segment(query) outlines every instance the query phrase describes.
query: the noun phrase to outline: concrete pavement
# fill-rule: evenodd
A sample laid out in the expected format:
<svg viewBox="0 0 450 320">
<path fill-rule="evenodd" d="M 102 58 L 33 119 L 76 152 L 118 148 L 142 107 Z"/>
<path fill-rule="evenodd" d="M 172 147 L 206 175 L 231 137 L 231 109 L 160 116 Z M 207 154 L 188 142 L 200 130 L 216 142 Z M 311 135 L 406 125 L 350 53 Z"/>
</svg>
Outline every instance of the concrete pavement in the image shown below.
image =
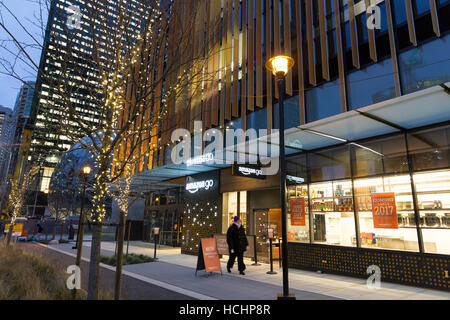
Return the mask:
<svg viewBox="0 0 450 320">
<path fill-rule="evenodd" d="M 277 294 L 282 291 L 282 274 L 277 263 L 274 267 L 278 274 L 274 275 L 266 275 L 270 265 L 252 266 L 252 262 L 247 261 L 247 267 L 246 276 L 240 276 L 236 270 L 231 274 L 226 273 L 226 262 L 222 260 L 223 275 L 214 275 L 209 277 L 201 276 L 195 277 L 195 269 L 198 257 L 181 254 L 180 248 L 160 247 L 157 252 L 158 262 L 154 263 L 124 266 L 124 270 L 129 276 L 142 277 L 155 280 L 162 286 L 166 285 L 172 288 L 180 288 L 184 292 L 194 292 L 200 294 L 199 298 L 224 299 L 248 299 L 255 300 L 275 299 Z M 299 300 L 320 299 L 399 300 L 450 300 L 450 293 L 439 291 L 382 282 L 381 289 L 368 289 L 365 280 L 348 277 L 291 269 L 289 274 L 291 290 Z M 137 242 L 131 242 L 129 252 L 153 256 L 154 247 L 151 243 Z M 102 255 L 109 256 L 114 255 L 115 247 L 115 242 L 102 242 Z M 75 253 L 71 248 L 73 244 L 61 244 L 50 247 L 64 252 Z M 88 259 L 90 251 L 90 241 L 85 241 L 83 248 L 83 257 Z"/>
</svg>

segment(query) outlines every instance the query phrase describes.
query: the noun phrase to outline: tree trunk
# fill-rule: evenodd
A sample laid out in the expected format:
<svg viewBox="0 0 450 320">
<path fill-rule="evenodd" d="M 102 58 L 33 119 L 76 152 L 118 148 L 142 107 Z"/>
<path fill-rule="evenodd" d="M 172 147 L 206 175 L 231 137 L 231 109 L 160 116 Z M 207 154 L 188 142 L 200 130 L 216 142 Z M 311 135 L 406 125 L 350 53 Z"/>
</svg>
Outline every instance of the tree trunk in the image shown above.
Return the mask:
<svg viewBox="0 0 450 320">
<path fill-rule="evenodd" d="M 12 234 L 14 225 L 15 224 L 11 223 L 9 229 L 9 231 L 7 235 L 6 242 L 7 246 L 9 246 L 11 241 Z"/>
<path fill-rule="evenodd" d="M 126 261 L 128 261 L 129 246 L 130 242 L 131 225 L 131 221 L 130 219 L 128 226 L 127 244 L 126 257 Z"/>
<path fill-rule="evenodd" d="M 102 223 L 94 223 L 93 228 L 91 250 L 89 271 L 88 292 L 88 300 L 98 300 L 99 294 L 100 259 L 101 249 L 101 243 Z"/>
<path fill-rule="evenodd" d="M 60 237 L 60 241 L 64 240 L 63 239 L 64 227 L 64 223 L 65 222 L 61 221 L 61 227 L 60 231 L 61 229 Z"/>
<path fill-rule="evenodd" d="M 58 220 L 55 220 L 55 223 L 53 225 L 52 235 L 52 239 L 50 240 L 55 240 L 56 234 L 56 228 L 58 224 Z"/>
<path fill-rule="evenodd" d="M 117 245 L 116 267 L 115 290 L 115 300 L 120 300 L 121 292 L 122 272 L 123 258 L 124 238 L 126 222 L 126 217 L 125 213 L 121 210 L 120 215 L 119 230 L 117 238 Z"/>
<path fill-rule="evenodd" d="M 81 218 L 79 224 L 77 248 L 76 264 L 80 269 L 81 267 L 82 252 L 84 233 L 84 229 L 85 221 L 86 219 L 84 214 L 81 214 Z M 73 297 L 74 301 L 76 299 L 76 295 L 77 289 L 73 289 Z"/>
</svg>

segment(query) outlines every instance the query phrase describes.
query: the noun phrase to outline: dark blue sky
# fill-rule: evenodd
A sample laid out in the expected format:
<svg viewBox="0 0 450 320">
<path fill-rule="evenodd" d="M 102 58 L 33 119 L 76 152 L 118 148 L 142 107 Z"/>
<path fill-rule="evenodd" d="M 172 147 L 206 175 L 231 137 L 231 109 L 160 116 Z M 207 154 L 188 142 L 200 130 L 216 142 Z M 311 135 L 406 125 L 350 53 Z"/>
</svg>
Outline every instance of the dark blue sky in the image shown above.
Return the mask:
<svg viewBox="0 0 450 320">
<path fill-rule="evenodd" d="M 32 22 L 37 22 L 35 16 L 38 12 L 38 6 L 27 0 L 1 0 L 17 17 L 39 40 L 41 39 L 40 30 L 34 26 Z M 6 75 L 0 74 L 0 105 L 13 109 L 17 94 L 21 85 L 20 81 Z M 32 41 L 30 39 L 18 24 L 0 4 L 0 10 L 4 23 L 17 38 L 21 41 L 28 44 Z M 32 69 L 25 69 L 23 66 L 19 67 L 19 72 L 24 80 L 35 80 L 35 75 Z M 30 52 L 35 63 L 39 64 L 40 52 L 36 50 Z M 13 59 L 2 49 L 0 49 L 0 56 L 11 61 Z M 0 39 L 3 40 L 8 39 L 7 34 L 1 28 L 0 33 Z"/>
</svg>

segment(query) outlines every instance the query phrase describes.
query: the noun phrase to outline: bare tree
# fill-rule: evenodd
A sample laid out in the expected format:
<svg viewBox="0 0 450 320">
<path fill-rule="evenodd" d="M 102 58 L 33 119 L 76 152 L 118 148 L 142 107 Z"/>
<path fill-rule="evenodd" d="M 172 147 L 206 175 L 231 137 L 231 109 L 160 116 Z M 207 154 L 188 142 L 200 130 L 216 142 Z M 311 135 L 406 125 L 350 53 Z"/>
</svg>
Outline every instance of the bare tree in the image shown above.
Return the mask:
<svg viewBox="0 0 450 320">
<path fill-rule="evenodd" d="M 63 6 L 60 1 L 35 0 L 39 6 L 35 26 L 47 33 L 43 42 L 18 21 L 32 41 L 28 43 L 21 42 L 4 22 L 0 23 L 15 48 L 0 42 L 0 47 L 14 57 L 13 61 L 0 58 L 1 72 L 17 79 L 23 80 L 17 69 L 18 62 L 38 72 L 37 92 L 44 86 L 51 88 L 52 98 L 40 95 L 36 110 L 41 117 L 40 122 L 48 131 L 64 137 L 73 145 L 78 144 L 94 156 L 97 170 L 93 184 L 93 211 L 90 217 L 93 227 L 89 277 L 88 299 L 98 299 L 100 253 L 102 224 L 106 217 L 105 201 L 109 185 L 124 177 L 132 164 L 131 173 L 136 173 L 152 158 L 157 156 L 153 142 L 157 135 L 157 130 L 166 117 L 169 103 L 182 104 L 186 109 L 201 99 L 202 85 L 212 77 L 206 73 L 206 56 L 213 54 L 202 46 L 204 35 L 199 26 L 200 1 L 185 0 L 169 1 L 137 0 L 112 0 L 83 1 L 67 0 Z M 28 51 L 40 47 L 46 54 L 39 65 L 32 58 Z M 78 4 L 81 14 L 75 18 L 75 25 L 79 24 L 80 28 L 73 28 L 73 7 L 67 7 L 69 3 Z M 49 17 L 49 25 L 59 25 L 58 32 L 50 31 L 42 19 L 47 8 Z M 219 28 L 218 24 L 209 28 Z M 86 113 L 86 107 L 92 112 Z M 191 42 L 196 39 L 195 45 Z"/>
</svg>

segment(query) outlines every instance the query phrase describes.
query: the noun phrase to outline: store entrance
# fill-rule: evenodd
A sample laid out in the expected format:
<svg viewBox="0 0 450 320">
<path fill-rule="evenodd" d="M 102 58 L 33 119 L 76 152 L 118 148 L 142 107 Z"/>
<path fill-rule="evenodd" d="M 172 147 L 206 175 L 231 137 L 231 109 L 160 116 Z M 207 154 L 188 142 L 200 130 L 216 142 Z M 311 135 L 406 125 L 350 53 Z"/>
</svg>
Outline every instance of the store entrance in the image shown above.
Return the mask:
<svg viewBox="0 0 450 320">
<path fill-rule="evenodd" d="M 152 234 L 152 231 L 155 227 L 160 228 L 160 233 L 159 244 L 164 245 L 170 246 L 177 247 L 181 246 L 181 238 L 183 222 L 183 217 L 179 209 L 175 208 L 170 208 L 172 209 L 154 210 L 150 211 L 144 222 L 144 227 L 146 235 L 146 240 L 153 243 L 153 239 L 149 236 Z"/>
<path fill-rule="evenodd" d="M 278 259 L 280 255 L 278 249 L 279 242 L 281 241 L 281 209 L 255 209 L 253 211 L 256 240 L 257 251 L 258 259 L 268 262 L 269 258 L 270 251 L 269 245 L 268 230 L 271 229 L 273 230 L 273 245 L 274 243 L 273 252 L 273 256 L 274 260 Z"/>
<path fill-rule="evenodd" d="M 231 192 L 223 193 L 223 203 L 222 226 L 222 234 L 226 234 L 229 227 L 233 222 L 233 217 L 238 216 L 241 218 L 242 224 L 245 229 L 246 233 L 248 234 L 250 226 L 249 222 L 249 218 L 247 210 L 247 191 L 242 191 L 240 192 Z"/>
</svg>

